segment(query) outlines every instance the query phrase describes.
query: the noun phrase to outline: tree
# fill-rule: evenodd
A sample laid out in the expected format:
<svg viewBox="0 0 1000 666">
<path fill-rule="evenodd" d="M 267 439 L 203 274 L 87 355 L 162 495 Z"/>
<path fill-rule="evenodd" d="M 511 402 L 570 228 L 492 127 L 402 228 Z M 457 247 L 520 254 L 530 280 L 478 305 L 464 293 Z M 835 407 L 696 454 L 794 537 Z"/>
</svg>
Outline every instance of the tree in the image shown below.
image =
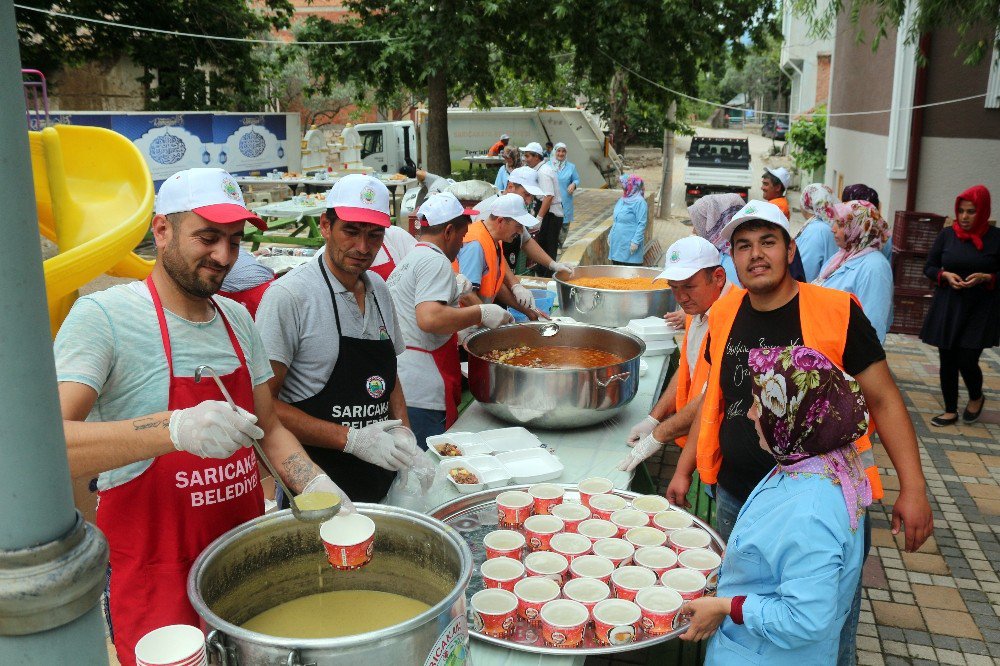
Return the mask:
<svg viewBox="0 0 1000 666">
<path fill-rule="evenodd" d="M 788 131 L 788 140 L 792 147 L 792 155 L 799 170 L 810 175 L 821 168 L 825 164 L 827 151 L 825 142 L 827 121 L 827 110 L 825 105 L 820 105 L 812 114 L 798 118 L 792 123 Z"/>
<path fill-rule="evenodd" d="M 266 64 L 265 54 L 252 43 L 200 39 L 132 30 L 114 26 L 81 22 L 18 9 L 17 19 L 22 61 L 47 72 L 92 61 L 114 61 L 126 56 L 145 70 L 140 80 L 144 87 L 146 109 L 199 110 L 205 109 L 254 110 L 263 107 L 262 82 Z M 241 38 L 267 36 L 272 28 L 286 28 L 294 10 L 289 0 L 263 0 L 252 5 L 245 0 L 159 0 L 153 9 L 149 4 L 127 0 L 61 0 L 57 3 L 43 0 L 22 0 L 28 5 L 83 17 L 164 30 Z"/>
<path fill-rule="evenodd" d="M 939 28 L 953 28 L 961 37 L 956 55 L 964 57 L 965 64 L 972 65 L 979 63 L 992 45 L 1000 49 L 1000 0 L 913 0 L 916 4 L 913 20 L 905 36 L 907 43 L 917 43 L 921 35 Z M 846 10 L 850 21 L 856 28 L 859 40 L 865 38 L 860 21 L 863 11 L 869 8 L 874 10 L 872 49 L 876 50 L 890 29 L 900 28 L 909 3 L 899 0 L 830 0 L 824 5 L 816 0 L 793 0 L 793 11 L 809 20 L 812 35 L 823 38 L 830 35 L 839 15 Z"/>
</svg>

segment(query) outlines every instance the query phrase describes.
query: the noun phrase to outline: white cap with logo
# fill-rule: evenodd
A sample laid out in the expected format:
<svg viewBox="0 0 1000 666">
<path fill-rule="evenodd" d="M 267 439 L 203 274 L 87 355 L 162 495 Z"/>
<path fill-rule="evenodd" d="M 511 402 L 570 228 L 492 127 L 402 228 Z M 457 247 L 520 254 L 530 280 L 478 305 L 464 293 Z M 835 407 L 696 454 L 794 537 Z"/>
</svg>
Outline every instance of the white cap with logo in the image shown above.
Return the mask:
<svg viewBox="0 0 1000 666">
<path fill-rule="evenodd" d="M 162 215 L 191 211 L 211 222 L 222 224 L 249 222 L 261 230 L 267 230 L 267 225 L 261 218 L 247 209 L 240 187 L 233 177 L 222 168 L 193 168 L 175 173 L 161 184 L 155 199 L 154 214 Z"/>
<path fill-rule="evenodd" d="M 533 168 L 526 166 L 515 168 L 509 175 L 508 182 L 523 186 L 527 192 L 533 196 L 543 196 L 544 192 L 539 185 L 538 178 L 538 172 Z"/>
<path fill-rule="evenodd" d="M 541 145 L 537 142 L 530 142 L 527 146 L 519 148 L 521 152 L 529 152 L 534 153 L 540 156 L 543 156 L 545 152 Z"/>
<path fill-rule="evenodd" d="M 490 211 L 490 217 L 513 219 L 528 229 L 532 229 L 540 225 L 540 223 L 535 216 L 531 215 L 526 209 L 523 198 L 519 195 L 514 193 L 501 194 L 494 203 Z"/>
<path fill-rule="evenodd" d="M 683 238 L 673 243 L 667 250 L 664 269 L 654 280 L 659 279 L 678 281 L 685 280 L 691 277 L 700 270 L 707 268 L 713 268 L 721 265 L 721 257 L 717 248 L 709 241 L 701 237 L 692 235 Z"/>
<path fill-rule="evenodd" d="M 326 195 L 326 207 L 334 209 L 338 218 L 347 222 L 368 223 L 387 228 L 391 225 L 390 212 L 390 196 L 387 188 L 378 178 L 360 174 L 350 174 L 341 178 Z"/>
<path fill-rule="evenodd" d="M 506 133 L 504 133 L 499 136 L 500 140 L 509 140 L 510 138 L 510 136 Z"/>
<path fill-rule="evenodd" d="M 788 189 L 791 177 L 790 171 L 784 167 L 773 168 L 765 167 L 765 171 L 770 174 L 781 182 L 784 188 Z"/>
<path fill-rule="evenodd" d="M 449 192 L 440 192 L 431 195 L 423 202 L 416 214 L 417 218 L 421 223 L 422 227 L 436 226 L 445 224 L 463 215 L 472 217 L 478 214 L 479 210 L 465 208 L 454 194 Z"/>
<path fill-rule="evenodd" d="M 739 210 L 722 230 L 721 234 L 727 241 L 731 241 L 732 235 L 739 226 L 745 222 L 753 220 L 760 220 L 780 227 L 790 234 L 789 224 L 787 219 L 780 209 L 773 203 L 757 200 L 751 200 Z"/>
</svg>

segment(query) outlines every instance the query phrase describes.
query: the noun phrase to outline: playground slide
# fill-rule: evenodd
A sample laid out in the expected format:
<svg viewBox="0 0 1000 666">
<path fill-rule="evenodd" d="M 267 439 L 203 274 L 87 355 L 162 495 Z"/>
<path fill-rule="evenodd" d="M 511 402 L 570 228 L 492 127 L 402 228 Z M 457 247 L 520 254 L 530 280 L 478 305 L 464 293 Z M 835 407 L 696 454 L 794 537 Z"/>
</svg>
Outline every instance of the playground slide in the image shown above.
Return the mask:
<svg viewBox="0 0 1000 666">
<path fill-rule="evenodd" d="M 155 194 L 149 170 L 140 153 L 128 139 L 118 133 L 101 128 L 58 125 L 29 133 L 40 232 L 59 246 L 59 254 L 45 261 L 44 268 L 51 328 L 54 336 L 76 298 L 80 287 L 104 273 L 143 279 L 154 264 L 137 256 L 132 251 L 142 240 L 149 227 Z"/>
</svg>

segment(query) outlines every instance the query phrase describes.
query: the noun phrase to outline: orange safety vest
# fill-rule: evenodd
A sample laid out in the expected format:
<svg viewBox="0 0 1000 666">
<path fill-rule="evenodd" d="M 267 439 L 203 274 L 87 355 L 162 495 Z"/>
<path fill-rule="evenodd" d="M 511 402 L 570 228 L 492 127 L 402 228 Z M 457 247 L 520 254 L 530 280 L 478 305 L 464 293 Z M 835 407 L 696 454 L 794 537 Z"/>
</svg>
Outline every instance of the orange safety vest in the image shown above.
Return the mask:
<svg viewBox="0 0 1000 666">
<path fill-rule="evenodd" d="M 711 367 L 705 359 L 705 347 L 709 335 L 703 336 L 699 349 L 698 357 L 693 374 L 690 370 L 687 358 L 688 340 L 688 333 L 692 320 L 692 316 L 685 316 L 685 332 L 680 353 L 677 390 L 675 401 L 675 411 L 679 412 L 694 398 L 701 395 L 703 389 L 708 379 Z M 679 447 L 683 448 L 687 440 L 687 435 L 674 438 Z"/>
<path fill-rule="evenodd" d="M 465 243 L 478 242 L 483 248 L 486 271 L 480 279 L 479 295 L 492 302 L 502 287 L 506 268 L 506 264 L 499 242 L 494 239 L 485 225 L 485 221 L 480 220 L 470 225 L 465 237 Z M 453 264 L 453 268 L 456 273 L 461 273 L 457 257 Z M 472 276 L 465 276 L 475 283 L 476 279 Z"/>
<path fill-rule="evenodd" d="M 790 218 L 790 210 L 789 203 L 786 197 L 782 196 L 774 199 L 769 200 L 769 202 L 777 206 L 782 212 L 786 218 Z"/>
<path fill-rule="evenodd" d="M 721 363 L 733 324 L 747 290 L 734 288 L 729 294 L 717 300 L 710 310 L 708 336 L 711 340 L 711 358 L 715 361 L 712 365 L 702 407 L 699 439 L 697 445 L 697 466 L 701 480 L 705 483 L 716 483 L 722 460 L 719 438 L 724 408 L 720 378 L 721 374 Z M 850 302 L 858 302 L 855 296 L 846 292 L 800 282 L 799 287 L 800 321 L 805 345 L 821 352 L 843 370 L 843 356 L 850 317 Z M 872 427 L 870 419 L 869 431 L 854 444 L 864 463 L 874 499 L 883 498 L 883 489 L 875 463 L 870 438 Z"/>
</svg>

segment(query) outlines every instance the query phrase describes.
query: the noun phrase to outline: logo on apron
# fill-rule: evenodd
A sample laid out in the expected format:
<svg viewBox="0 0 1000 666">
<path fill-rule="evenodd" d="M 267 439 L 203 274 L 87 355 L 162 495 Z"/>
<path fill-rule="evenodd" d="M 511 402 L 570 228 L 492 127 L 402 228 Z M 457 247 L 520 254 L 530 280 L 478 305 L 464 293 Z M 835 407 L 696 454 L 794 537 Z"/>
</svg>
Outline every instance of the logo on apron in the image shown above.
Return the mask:
<svg viewBox="0 0 1000 666">
<path fill-rule="evenodd" d="M 386 388 L 386 383 L 382 376 L 377 375 L 369 377 L 366 381 L 366 391 L 371 397 L 377 399 L 384 395 Z"/>
</svg>

